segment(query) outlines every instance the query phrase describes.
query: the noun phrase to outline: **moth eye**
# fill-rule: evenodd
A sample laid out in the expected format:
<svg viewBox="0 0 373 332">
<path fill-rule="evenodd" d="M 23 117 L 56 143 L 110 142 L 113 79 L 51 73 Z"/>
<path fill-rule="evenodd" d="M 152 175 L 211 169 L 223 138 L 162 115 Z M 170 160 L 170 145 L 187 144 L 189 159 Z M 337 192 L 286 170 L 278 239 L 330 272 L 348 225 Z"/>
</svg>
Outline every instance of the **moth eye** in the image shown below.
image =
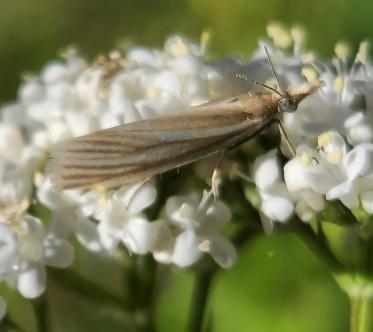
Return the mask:
<svg viewBox="0 0 373 332">
<path fill-rule="evenodd" d="M 295 103 L 289 98 L 285 98 L 281 100 L 280 99 L 279 106 L 280 110 L 284 112 L 291 112 L 295 111 L 297 107 L 296 103 Z"/>
<path fill-rule="evenodd" d="M 279 105 L 282 111 L 287 112 L 290 108 L 290 103 L 289 99 L 285 98 L 285 99 L 280 100 L 280 105 Z"/>
</svg>

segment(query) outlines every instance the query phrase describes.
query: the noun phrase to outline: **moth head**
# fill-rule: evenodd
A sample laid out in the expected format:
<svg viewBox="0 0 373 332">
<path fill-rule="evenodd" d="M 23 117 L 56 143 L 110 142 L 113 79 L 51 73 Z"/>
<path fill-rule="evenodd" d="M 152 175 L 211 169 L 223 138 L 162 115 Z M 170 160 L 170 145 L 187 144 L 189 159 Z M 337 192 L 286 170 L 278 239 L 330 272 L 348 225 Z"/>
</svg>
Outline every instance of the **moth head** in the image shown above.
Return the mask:
<svg viewBox="0 0 373 332">
<path fill-rule="evenodd" d="M 300 85 L 295 87 L 282 95 L 282 97 L 279 102 L 279 110 L 286 112 L 294 112 L 297 108 L 300 102 L 305 98 L 315 93 L 318 89 L 324 85 L 324 82 L 315 80 L 317 81 L 304 83 Z"/>
<path fill-rule="evenodd" d="M 277 73 L 274 67 L 270 57 L 269 52 L 266 46 L 264 46 L 265 51 L 267 58 L 269 64 L 274 77 L 278 85 L 278 89 L 276 90 L 263 84 L 262 85 L 276 93 L 280 98 L 278 104 L 278 110 L 281 112 L 295 112 L 297 109 L 300 102 L 306 97 L 312 94 L 319 88 L 323 85 L 323 82 L 316 80 L 315 81 L 302 84 L 289 91 L 285 90 L 280 81 Z"/>
<path fill-rule="evenodd" d="M 291 112 L 289 113 L 296 111 L 297 107 L 298 107 L 298 103 L 292 99 L 289 93 L 285 93 L 279 101 L 278 107 L 280 112 Z"/>
</svg>

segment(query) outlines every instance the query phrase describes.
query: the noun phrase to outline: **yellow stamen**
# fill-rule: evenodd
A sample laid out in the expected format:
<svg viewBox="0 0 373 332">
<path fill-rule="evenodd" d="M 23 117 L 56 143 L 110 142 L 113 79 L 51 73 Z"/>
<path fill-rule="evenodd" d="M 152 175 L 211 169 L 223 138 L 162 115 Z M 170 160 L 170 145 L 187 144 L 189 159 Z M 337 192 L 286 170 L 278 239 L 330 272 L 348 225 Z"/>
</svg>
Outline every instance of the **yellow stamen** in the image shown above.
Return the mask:
<svg viewBox="0 0 373 332">
<path fill-rule="evenodd" d="M 300 44 L 304 42 L 305 38 L 305 30 L 301 27 L 302 26 L 296 25 L 292 27 L 290 31 L 291 36 L 296 44 Z"/>
<path fill-rule="evenodd" d="M 309 67 L 303 67 L 301 71 L 302 76 L 304 76 L 307 80 L 309 82 L 313 82 L 318 80 L 318 75 L 317 73 L 313 68 Z"/>
<path fill-rule="evenodd" d="M 103 196 L 103 197 L 100 198 L 98 204 L 100 208 L 107 210 L 111 210 L 112 208 L 112 202 L 110 200 L 106 199 L 107 198 Z"/>
<path fill-rule="evenodd" d="M 327 160 L 329 163 L 336 164 L 340 163 L 342 159 L 343 155 L 342 151 L 341 150 L 337 150 L 332 152 L 327 155 Z"/>
<path fill-rule="evenodd" d="M 147 89 L 147 93 L 148 97 L 153 98 L 154 98 L 160 95 L 160 94 L 159 90 L 153 87 L 148 87 Z"/>
<path fill-rule="evenodd" d="M 98 185 L 93 186 L 92 191 L 96 191 L 95 192 L 104 196 L 104 195 L 106 192 L 106 188 L 105 186 L 101 184 L 96 184 Z"/>
<path fill-rule="evenodd" d="M 188 49 L 186 45 L 182 42 L 179 39 L 178 41 L 173 43 L 170 48 L 170 51 L 172 55 L 176 56 L 180 56 L 185 54 L 188 53 Z"/>
<path fill-rule="evenodd" d="M 120 59 L 121 57 L 121 53 L 117 50 L 113 49 L 115 50 L 110 51 L 109 56 L 110 59 L 115 61 Z"/>
<path fill-rule="evenodd" d="M 44 180 L 45 176 L 40 172 L 36 172 L 33 177 L 33 182 L 36 188 L 40 187 Z"/>
<path fill-rule="evenodd" d="M 335 47 L 335 52 L 338 58 L 344 62 L 348 62 L 347 61 L 351 53 L 351 51 L 350 47 L 347 42 L 342 41 L 338 43 L 337 43 Z"/>
<path fill-rule="evenodd" d="M 318 148 L 320 148 L 324 147 L 332 142 L 332 136 L 330 132 L 325 132 L 318 136 Z"/>
<path fill-rule="evenodd" d="M 21 200 L 18 200 L 18 199 L 14 197 L 6 201 L 0 201 L 0 219 L 12 226 L 12 227 L 15 231 L 19 226 L 23 213 L 28 209 L 30 205 L 30 201 L 29 198 L 25 198 Z"/>
<path fill-rule="evenodd" d="M 299 160 L 302 166 L 306 167 L 310 165 L 312 163 L 313 159 L 312 155 L 309 153 L 304 152 L 300 155 Z"/>
<path fill-rule="evenodd" d="M 211 39 L 211 31 L 207 30 L 206 30 L 202 32 L 200 39 L 200 43 L 202 52 L 205 52 L 208 46 Z"/>
<path fill-rule="evenodd" d="M 273 41 L 276 46 L 282 48 L 286 48 L 290 46 L 292 42 L 292 39 L 288 31 L 281 25 L 277 23 L 272 23 L 267 26 L 267 34 Z"/>
<path fill-rule="evenodd" d="M 339 76 L 337 76 L 334 82 L 334 89 L 337 93 L 341 93 L 343 91 L 345 82 L 343 77 Z"/>
<path fill-rule="evenodd" d="M 359 48 L 357 55 L 356 53 L 356 57 L 355 61 L 357 62 L 360 62 L 364 64 L 366 63 L 368 59 L 370 46 L 369 42 L 365 41 L 363 42 L 361 42 Z"/>
</svg>

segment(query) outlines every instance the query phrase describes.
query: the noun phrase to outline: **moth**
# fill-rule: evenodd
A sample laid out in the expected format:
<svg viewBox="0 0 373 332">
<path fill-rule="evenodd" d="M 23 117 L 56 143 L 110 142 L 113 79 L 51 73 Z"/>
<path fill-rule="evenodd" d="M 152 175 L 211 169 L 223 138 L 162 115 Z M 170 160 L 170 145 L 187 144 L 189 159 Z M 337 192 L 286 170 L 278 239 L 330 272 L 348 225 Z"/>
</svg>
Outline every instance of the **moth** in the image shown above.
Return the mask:
<svg viewBox="0 0 373 332">
<path fill-rule="evenodd" d="M 213 154 L 221 153 L 242 143 L 261 132 L 274 123 L 278 124 L 282 138 L 288 145 L 293 154 L 295 153 L 281 124 L 281 120 L 284 112 L 294 112 L 302 100 L 316 91 L 321 83 L 306 83 L 288 91 L 281 89 L 276 71 L 273 66 L 267 50 L 265 48 L 269 62 L 278 85 L 278 90 L 254 80 L 249 80 L 265 88 L 268 92 L 252 95 L 247 93 L 199 105 L 183 113 L 135 122 L 99 131 L 56 144 L 52 150 L 47 172 L 52 173 L 52 181 L 61 189 L 102 187 L 107 188 L 144 181 L 158 174 L 177 168 Z M 213 191 L 216 195 L 216 189 L 213 182 Z"/>
</svg>

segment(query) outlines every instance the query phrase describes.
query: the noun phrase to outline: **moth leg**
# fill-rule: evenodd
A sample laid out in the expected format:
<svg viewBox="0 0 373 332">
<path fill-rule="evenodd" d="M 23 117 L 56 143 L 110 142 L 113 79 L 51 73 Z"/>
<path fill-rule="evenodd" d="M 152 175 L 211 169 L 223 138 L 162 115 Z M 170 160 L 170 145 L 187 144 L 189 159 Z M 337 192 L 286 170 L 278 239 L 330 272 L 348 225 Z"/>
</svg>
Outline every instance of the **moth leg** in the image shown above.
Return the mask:
<svg viewBox="0 0 373 332">
<path fill-rule="evenodd" d="M 219 195 L 218 184 L 218 178 L 220 174 L 219 168 L 224 158 L 225 152 L 225 150 L 224 150 L 220 152 L 220 155 L 217 163 L 214 169 L 211 180 L 211 189 L 215 200 Z"/>
<path fill-rule="evenodd" d="M 279 121 L 277 121 L 278 127 L 280 132 L 281 140 L 284 142 L 292 156 L 293 159 L 296 155 L 296 152 L 288 137 L 286 132 L 282 125 L 283 124 Z"/>
</svg>

